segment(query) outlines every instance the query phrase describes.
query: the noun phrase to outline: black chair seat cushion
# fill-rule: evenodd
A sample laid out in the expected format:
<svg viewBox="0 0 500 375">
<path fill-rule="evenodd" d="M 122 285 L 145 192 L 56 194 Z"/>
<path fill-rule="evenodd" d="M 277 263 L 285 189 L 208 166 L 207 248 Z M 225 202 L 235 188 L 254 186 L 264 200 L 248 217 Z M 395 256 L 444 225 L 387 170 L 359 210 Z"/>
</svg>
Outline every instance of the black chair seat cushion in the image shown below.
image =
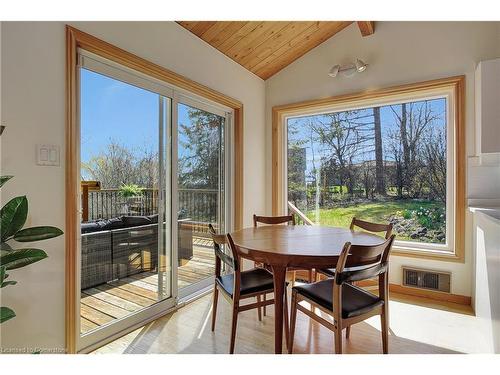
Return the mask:
<svg viewBox="0 0 500 375">
<path fill-rule="evenodd" d="M 334 277 L 335 275 L 335 268 L 331 268 L 327 269 L 319 269 L 318 272 L 323 274 L 329 277 Z"/>
<path fill-rule="evenodd" d="M 342 317 L 343 319 L 354 317 L 365 313 L 378 306 L 383 305 L 384 302 L 379 297 L 353 285 L 346 283 L 342 285 Z M 333 280 L 331 279 L 326 280 L 315 283 L 296 286 L 292 288 L 302 295 L 323 307 L 333 312 Z"/>
<path fill-rule="evenodd" d="M 273 276 L 270 272 L 263 268 L 256 268 L 241 272 L 241 276 L 240 295 L 244 295 L 267 290 L 272 290 L 274 286 L 273 283 Z M 230 274 L 221 276 L 216 279 L 218 283 L 229 295 L 233 296 L 234 274 Z"/>
</svg>

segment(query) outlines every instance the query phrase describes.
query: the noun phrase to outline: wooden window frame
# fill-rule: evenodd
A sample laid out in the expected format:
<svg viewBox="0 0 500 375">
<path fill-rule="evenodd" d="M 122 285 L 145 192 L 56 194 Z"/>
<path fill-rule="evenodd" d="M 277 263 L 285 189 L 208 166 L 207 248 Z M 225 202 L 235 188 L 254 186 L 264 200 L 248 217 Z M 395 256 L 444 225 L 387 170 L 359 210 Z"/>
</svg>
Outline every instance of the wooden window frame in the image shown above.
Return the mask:
<svg viewBox="0 0 500 375">
<path fill-rule="evenodd" d="M 241 229 L 243 221 L 243 106 L 241 102 L 198 83 L 86 33 L 66 24 L 66 166 L 65 173 L 66 177 L 65 192 L 66 205 L 65 214 L 65 243 L 66 247 L 65 262 L 65 326 L 66 352 L 75 353 L 78 330 L 76 324 L 78 302 L 76 292 L 76 284 L 77 234 L 78 224 L 77 213 L 79 209 L 78 194 L 80 169 L 77 163 L 77 155 L 79 136 L 79 131 L 77 117 L 77 87 L 78 49 L 80 48 L 169 84 L 230 108 L 234 111 L 233 125 L 234 147 L 234 169 L 233 174 L 234 214 L 233 229 Z"/>
<path fill-rule="evenodd" d="M 321 99 L 276 106 L 272 108 L 272 207 L 273 215 L 285 215 L 283 204 L 286 192 L 284 190 L 286 186 L 285 175 L 285 122 L 287 117 L 325 111 L 335 106 L 347 105 L 354 105 L 372 100 L 388 100 L 410 94 L 421 95 L 427 92 L 449 90 L 453 93 L 454 134 L 455 158 L 454 169 L 455 177 L 454 204 L 454 233 L 453 252 L 433 252 L 428 250 L 398 249 L 393 250 L 392 255 L 463 263 L 465 259 L 465 216 L 466 212 L 465 195 L 465 167 L 466 163 L 465 154 L 466 141 L 465 136 L 465 75 L 457 76 L 427 81 L 356 93 L 337 96 Z"/>
</svg>

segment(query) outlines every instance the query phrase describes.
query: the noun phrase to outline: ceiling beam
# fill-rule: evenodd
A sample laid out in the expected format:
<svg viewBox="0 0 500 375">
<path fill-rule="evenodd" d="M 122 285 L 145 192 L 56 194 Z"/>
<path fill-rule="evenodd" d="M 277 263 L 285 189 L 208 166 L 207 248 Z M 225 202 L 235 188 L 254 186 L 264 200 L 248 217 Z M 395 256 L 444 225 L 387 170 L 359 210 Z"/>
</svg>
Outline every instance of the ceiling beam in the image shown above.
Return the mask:
<svg viewBox="0 0 500 375">
<path fill-rule="evenodd" d="M 368 36 L 374 34 L 375 30 L 375 22 L 373 21 L 357 21 L 358 26 L 361 32 L 362 36 Z"/>
</svg>

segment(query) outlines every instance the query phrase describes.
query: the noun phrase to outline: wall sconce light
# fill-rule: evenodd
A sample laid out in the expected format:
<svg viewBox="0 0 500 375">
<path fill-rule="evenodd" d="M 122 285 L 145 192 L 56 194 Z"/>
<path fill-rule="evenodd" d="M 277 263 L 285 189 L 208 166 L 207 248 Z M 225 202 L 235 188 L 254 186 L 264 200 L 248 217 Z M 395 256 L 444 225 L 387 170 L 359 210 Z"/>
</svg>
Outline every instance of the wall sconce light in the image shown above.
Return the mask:
<svg viewBox="0 0 500 375">
<path fill-rule="evenodd" d="M 349 77 L 353 76 L 356 72 L 359 73 L 365 71 L 368 65 L 360 59 L 356 59 L 356 61 L 345 66 L 335 65 L 331 68 L 328 74 L 331 77 L 335 77 L 337 76 L 340 71 L 344 76 Z"/>
</svg>

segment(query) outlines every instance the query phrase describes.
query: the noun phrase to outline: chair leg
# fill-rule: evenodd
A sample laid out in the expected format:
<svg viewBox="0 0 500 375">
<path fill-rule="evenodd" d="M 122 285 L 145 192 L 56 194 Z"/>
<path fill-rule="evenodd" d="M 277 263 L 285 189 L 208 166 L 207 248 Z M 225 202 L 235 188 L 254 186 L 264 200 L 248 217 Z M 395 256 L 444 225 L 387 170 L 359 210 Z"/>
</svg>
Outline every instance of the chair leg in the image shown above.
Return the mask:
<svg viewBox="0 0 500 375">
<path fill-rule="evenodd" d="M 350 337 L 351 326 L 348 326 L 346 329 L 346 338 L 349 339 Z"/>
<path fill-rule="evenodd" d="M 258 320 L 261 321 L 262 321 L 262 309 L 260 305 L 257 309 L 258 315 Z M 261 297 L 262 296 L 258 295 L 256 297 L 258 303 L 260 304 L 261 302 Z"/>
<path fill-rule="evenodd" d="M 289 354 L 293 354 L 293 346 L 295 330 L 296 321 L 297 309 L 297 292 L 293 290 L 292 294 L 291 307 L 290 328 L 289 341 L 288 346 L 288 350 Z"/>
<path fill-rule="evenodd" d="M 309 270 L 308 277 L 309 284 L 310 283 L 314 282 L 313 274 L 313 270 L 311 270 L 313 269 Z"/>
<path fill-rule="evenodd" d="M 342 330 L 340 326 L 339 326 L 335 329 L 334 333 L 335 351 L 336 354 L 342 354 Z"/>
<path fill-rule="evenodd" d="M 266 306 L 267 308 L 266 304 L 264 307 L 263 305 L 263 316 L 266 316 Z M 263 301 L 266 302 L 267 298 L 265 293 L 263 296 Z"/>
<path fill-rule="evenodd" d="M 238 312 L 238 307 L 237 305 L 233 305 L 232 325 L 231 332 L 230 344 L 230 348 L 229 352 L 230 354 L 234 354 L 235 341 L 237 324 Z"/>
<path fill-rule="evenodd" d="M 293 271 L 292 274 L 292 285 L 291 283 L 292 289 L 295 285 L 296 275 L 296 271 Z"/>
<path fill-rule="evenodd" d="M 382 311 L 381 318 L 381 331 L 382 337 L 383 353 L 388 355 L 388 314 L 387 314 L 385 306 L 384 306 Z"/>
<path fill-rule="evenodd" d="M 214 331 L 215 329 L 216 317 L 218 298 L 218 290 L 217 286 L 214 286 L 214 293 L 213 291 L 214 297 L 213 301 L 212 318 L 212 325 L 211 330 Z"/>
</svg>

